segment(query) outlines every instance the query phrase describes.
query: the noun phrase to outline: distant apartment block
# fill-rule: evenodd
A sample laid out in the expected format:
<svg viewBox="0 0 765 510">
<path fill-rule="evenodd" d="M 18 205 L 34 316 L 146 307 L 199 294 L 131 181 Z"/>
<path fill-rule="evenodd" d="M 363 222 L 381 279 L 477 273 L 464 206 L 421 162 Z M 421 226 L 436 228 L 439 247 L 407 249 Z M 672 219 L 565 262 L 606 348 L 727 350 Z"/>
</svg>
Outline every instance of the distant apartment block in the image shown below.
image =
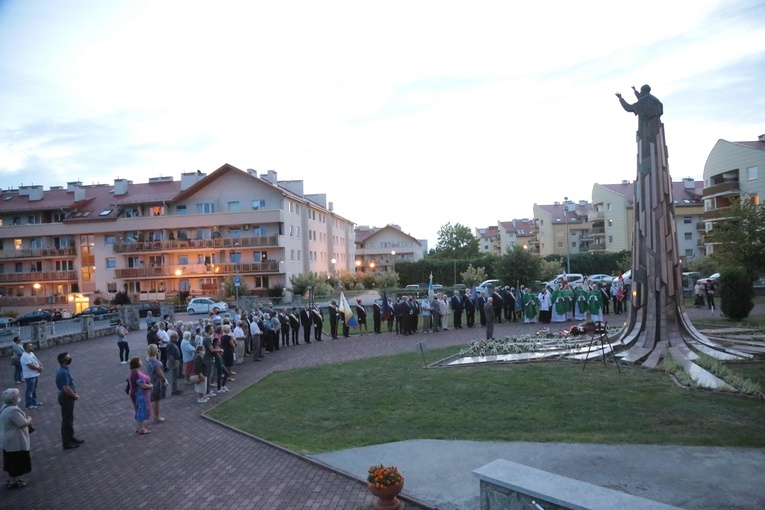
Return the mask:
<svg viewBox="0 0 765 510">
<path fill-rule="evenodd" d="M 183 173 L 179 182 L 169 177 L 151 178 L 148 183 L 134 183 L 127 179 L 115 179 L 113 185 L 72 182 L 63 187 L 22 186 L 17 190 L 3 190 L 0 199 L 0 295 L 5 303 L 63 303 L 70 292 L 90 295 L 99 292 L 106 298 L 123 289 L 143 300 L 164 299 L 183 290 L 195 295 L 220 293 L 224 279 L 238 274 L 242 283 L 257 294 L 264 295 L 269 287 L 290 288 L 289 276 L 309 271 L 324 272 L 342 268 L 351 270 L 354 263 L 353 222 L 335 213 L 325 194 L 304 194 L 302 181 L 279 181 L 273 169 L 259 175 L 253 170 L 243 171 L 227 164 L 208 175 L 201 172 Z"/>
<path fill-rule="evenodd" d="M 419 240 L 401 230 L 401 226 L 390 224 L 382 228 L 363 226 L 357 227 L 354 232 L 355 266 L 357 272 L 378 272 L 395 271 L 395 262 L 416 262 L 424 257 L 426 246 L 425 241 Z"/>
</svg>

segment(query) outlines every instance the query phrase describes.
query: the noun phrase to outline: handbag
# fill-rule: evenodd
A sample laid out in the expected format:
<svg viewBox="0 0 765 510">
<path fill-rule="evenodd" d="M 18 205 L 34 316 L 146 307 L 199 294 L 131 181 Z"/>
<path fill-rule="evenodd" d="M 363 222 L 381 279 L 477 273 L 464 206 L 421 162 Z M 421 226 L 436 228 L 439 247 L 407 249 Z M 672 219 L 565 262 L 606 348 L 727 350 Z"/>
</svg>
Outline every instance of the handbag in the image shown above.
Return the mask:
<svg viewBox="0 0 765 510">
<path fill-rule="evenodd" d="M 194 384 L 199 383 L 201 380 L 200 376 L 198 374 L 194 374 L 189 377 L 189 381 Z"/>
</svg>

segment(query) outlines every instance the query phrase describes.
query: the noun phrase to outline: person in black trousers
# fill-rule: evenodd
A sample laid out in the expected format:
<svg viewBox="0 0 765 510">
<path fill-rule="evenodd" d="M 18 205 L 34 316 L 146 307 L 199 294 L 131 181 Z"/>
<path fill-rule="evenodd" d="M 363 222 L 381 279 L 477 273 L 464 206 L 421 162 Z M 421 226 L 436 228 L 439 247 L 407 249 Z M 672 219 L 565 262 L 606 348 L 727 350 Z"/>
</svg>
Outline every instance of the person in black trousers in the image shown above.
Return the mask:
<svg viewBox="0 0 765 510">
<path fill-rule="evenodd" d="M 303 328 L 304 335 L 304 343 L 311 343 L 310 337 L 310 333 L 312 322 L 311 314 L 309 310 L 307 305 L 304 306 L 299 315 L 300 319 L 300 323 Z"/>
<path fill-rule="evenodd" d="M 381 306 L 376 299 L 373 304 L 373 327 L 376 334 L 381 334 Z"/>
<path fill-rule="evenodd" d="M 330 304 L 328 308 L 330 327 L 331 339 L 338 339 L 338 323 L 339 313 L 336 300 L 333 299 Z"/>
<path fill-rule="evenodd" d="M 322 336 L 323 320 L 323 315 L 320 307 L 318 304 L 314 307 L 313 312 L 314 335 L 314 339 L 319 342 L 322 341 L 321 334 Z"/>
</svg>

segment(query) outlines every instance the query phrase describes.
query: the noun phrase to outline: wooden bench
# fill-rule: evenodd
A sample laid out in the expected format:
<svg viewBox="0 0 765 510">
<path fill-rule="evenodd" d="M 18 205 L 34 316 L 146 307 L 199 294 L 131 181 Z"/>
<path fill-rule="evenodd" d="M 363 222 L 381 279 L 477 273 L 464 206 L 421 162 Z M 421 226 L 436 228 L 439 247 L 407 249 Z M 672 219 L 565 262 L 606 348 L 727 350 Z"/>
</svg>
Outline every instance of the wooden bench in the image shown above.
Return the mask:
<svg viewBox="0 0 765 510">
<path fill-rule="evenodd" d="M 498 459 L 473 471 L 474 476 L 479 479 L 481 510 L 558 510 L 563 509 L 594 510 L 634 509 L 647 510 L 679 510 L 675 507 L 555 474 L 502 459 Z"/>
</svg>

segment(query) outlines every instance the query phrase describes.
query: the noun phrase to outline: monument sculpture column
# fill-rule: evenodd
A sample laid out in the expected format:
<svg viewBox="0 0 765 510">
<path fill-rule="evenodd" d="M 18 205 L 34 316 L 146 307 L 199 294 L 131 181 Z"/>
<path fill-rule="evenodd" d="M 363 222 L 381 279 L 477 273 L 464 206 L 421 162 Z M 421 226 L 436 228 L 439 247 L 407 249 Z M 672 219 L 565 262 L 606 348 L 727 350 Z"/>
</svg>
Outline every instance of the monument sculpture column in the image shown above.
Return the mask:
<svg viewBox="0 0 765 510">
<path fill-rule="evenodd" d="M 695 364 L 699 352 L 721 359 L 739 359 L 747 355 L 727 350 L 699 333 L 688 319 L 684 309 L 680 260 L 676 229 L 674 205 L 664 129 L 661 119 L 663 104 L 650 93 L 651 88 L 644 84 L 639 91 L 633 89 L 638 101 L 631 105 L 617 93 L 621 106 L 638 117 L 637 146 L 637 178 L 635 184 L 634 218 L 635 222 L 632 257 L 632 287 L 630 299 L 631 304 L 627 326 L 621 337 L 621 342 L 628 346 L 623 359 L 632 362 L 642 361 L 643 366 L 656 367 L 663 358 L 670 355 L 684 366 L 685 370 L 701 385 L 712 387 L 728 386 L 724 382 Z"/>
</svg>

